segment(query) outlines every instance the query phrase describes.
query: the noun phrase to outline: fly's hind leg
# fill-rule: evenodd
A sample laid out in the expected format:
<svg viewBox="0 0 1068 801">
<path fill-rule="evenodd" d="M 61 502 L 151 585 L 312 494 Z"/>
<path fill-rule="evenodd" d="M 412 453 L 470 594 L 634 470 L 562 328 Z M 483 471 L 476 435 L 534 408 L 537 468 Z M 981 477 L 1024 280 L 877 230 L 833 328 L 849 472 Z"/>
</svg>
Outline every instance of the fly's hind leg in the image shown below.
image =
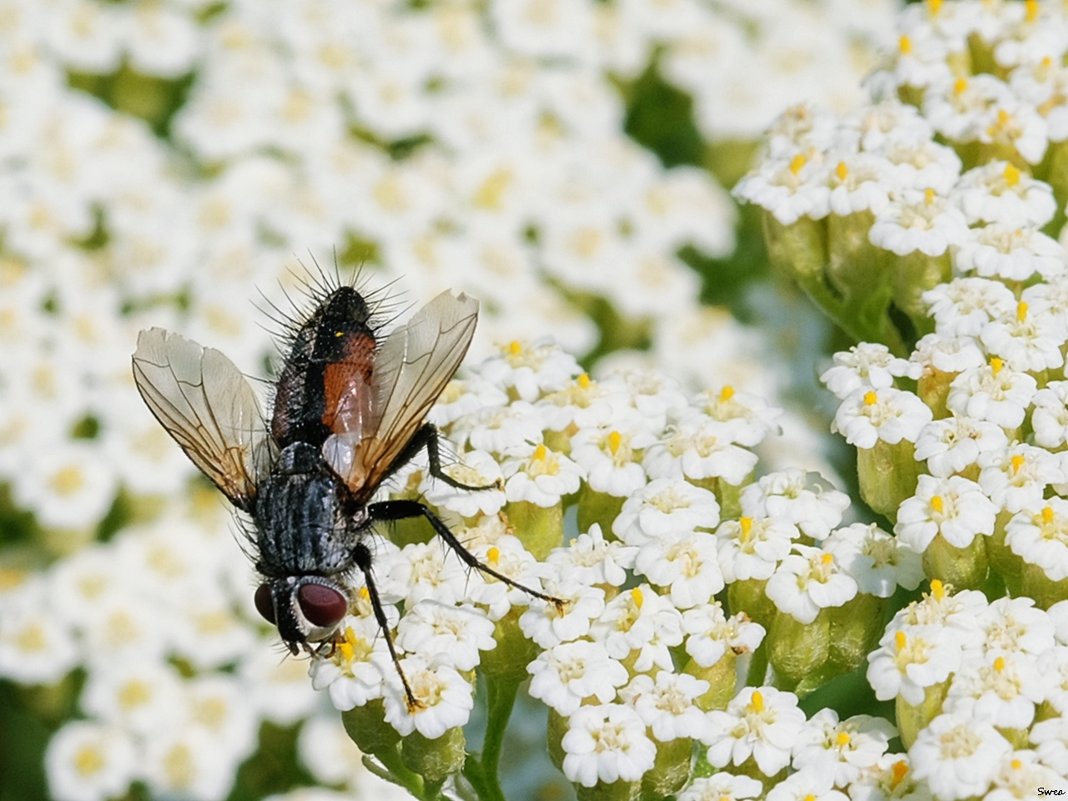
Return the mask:
<svg viewBox="0 0 1068 801">
<path fill-rule="evenodd" d="M 361 571 L 363 575 L 375 618 L 384 637 L 391 657 L 403 687 L 409 712 L 419 709 L 422 705 L 415 697 L 402 668 L 397 654 L 388 622 L 372 573 L 372 555 L 365 543 L 358 543 L 353 550 L 354 562 Z"/>
</svg>

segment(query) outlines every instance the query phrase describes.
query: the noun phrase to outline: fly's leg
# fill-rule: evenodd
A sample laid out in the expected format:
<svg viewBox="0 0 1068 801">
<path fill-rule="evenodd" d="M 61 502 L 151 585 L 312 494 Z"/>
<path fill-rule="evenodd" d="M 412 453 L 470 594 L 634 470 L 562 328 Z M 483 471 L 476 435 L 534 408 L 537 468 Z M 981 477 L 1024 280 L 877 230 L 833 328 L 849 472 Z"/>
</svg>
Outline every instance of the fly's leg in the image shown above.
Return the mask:
<svg viewBox="0 0 1068 801">
<path fill-rule="evenodd" d="M 423 517 L 430 522 L 436 532 L 460 558 L 466 565 L 524 592 L 531 596 L 550 602 L 560 611 L 566 605 L 565 601 L 530 588 L 504 575 L 481 561 L 465 547 L 439 517 L 430 509 L 422 503 L 412 500 L 391 500 L 371 504 L 367 507 L 369 516 L 372 520 L 387 521 Z"/>
<path fill-rule="evenodd" d="M 400 663 L 389 627 L 386 615 L 372 575 L 372 555 L 366 544 L 360 543 L 355 546 L 353 552 L 354 562 L 361 571 L 363 575 L 375 618 L 385 639 L 387 647 L 403 686 L 406 698 L 406 702 L 409 712 L 419 709 L 422 705 L 414 696 Z"/>
<path fill-rule="evenodd" d="M 390 474 L 410 461 L 425 447 L 427 452 L 430 475 L 457 489 L 475 491 L 498 488 L 500 484 L 493 484 L 485 486 L 474 486 L 460 482 L 446 474 L 442 469 L 440 455 L 439 430 L 431 423 L 425 423 L 417 431 L 403 451 L 396 458 L 390 468 Z"/>
</svg>

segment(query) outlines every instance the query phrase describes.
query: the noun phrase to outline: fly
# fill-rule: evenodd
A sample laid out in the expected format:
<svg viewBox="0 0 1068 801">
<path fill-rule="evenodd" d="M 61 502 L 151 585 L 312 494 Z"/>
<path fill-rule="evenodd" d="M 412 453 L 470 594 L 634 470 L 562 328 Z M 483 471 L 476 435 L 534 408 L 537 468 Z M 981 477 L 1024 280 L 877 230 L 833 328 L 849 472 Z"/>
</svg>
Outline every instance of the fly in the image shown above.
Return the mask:
<svg viewBox="0 0 1068 801">
<path fill-rule="evenodd" d="M 442 292 L 401 326 L 383 338 L 374 309 L 353 285 L 316 287 L 314 309 L 301 320 L 288 322 L 288 351 L 277 381 L 271 415 L 268 422 L 248 381 L 224 354 L 157 327 L 140 332 L 132 361 L 135 384 L 149 409 L 191 460 L 237 508 L 253 520 L 249 550 L 262 581 L 253 597 L 258 612 L 275 626 L 290 652 L 311 651 L 334 641 L 351 599 L 344 582 L 355 569 L 362 573 L 374 613 L 402 683 L 410 709 L 419 707 L 400 665 L 373 575 L 372 554 L 366 540 L 376 522 L 423 517 L 465 564 L 536 597 L 559 604 L 557 599 L 523 586 L 491 568 L 466 549 L 433 510 L 417 500 L 371 500 L 384 481 L 425 449 L 431 475 L 454 487 L 474 491 L 489 488 L 465 485 L 441 470 L 438 430 L 425 418 L 461 364 L 471 342 L 478 318 L 478 301 L 462 293 Z"/>
</svg>

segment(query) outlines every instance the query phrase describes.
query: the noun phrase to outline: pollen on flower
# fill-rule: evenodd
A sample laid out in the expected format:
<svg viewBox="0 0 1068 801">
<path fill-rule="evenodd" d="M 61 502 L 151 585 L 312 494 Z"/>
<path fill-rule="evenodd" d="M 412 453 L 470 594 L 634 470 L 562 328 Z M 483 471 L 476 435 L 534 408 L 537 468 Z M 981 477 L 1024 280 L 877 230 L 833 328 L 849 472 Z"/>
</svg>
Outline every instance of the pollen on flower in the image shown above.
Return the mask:
<svg viewBox="0 0 1068 801">
<path fill-rule="evenodd" d="M 1016 186 L 1020 181 L 1020 170 L 1012 164 L 1005 164 L 1005 172 L 1001 175 L 1005 180 L 1005 185 L 1011 187 Z M 999 127 L 1004 128 L 1012 119 L 1004 108 L 998 111 L 998 119 L 997 123 Z"/>
<path fill-rule="evenodd" d="M 863 401 L 866 406 L 871 406 L 875 405 L 878 401 L 878 395 L 874 390 L 870 390 L 865 393 L 863 397 Z"/>
<path fill-rule="evenodd" d="M 1040 6 L 1037 0 L 1026 0 L 1025 5 L 1025 18 L 1028 23 L 1032 23 L 1037 19 Z"/>
<path fill-rule="evenodd" d="M 196 773 L 194 759 L 189 746 L 180 742 L 170 749 L 164 758 L 163 767 L 168 783 L 175 788 L 184 788 L 190 785 Z"/>
<path fill-rule="evenodd" d="M 844 161 L 839 161 L 835 169 L 835 175 L 840 182 L 844 182 L 848 178 L 849 171 L 848 167 Z"/>
<path fill-rule="evenodd" d="M 934 17 L 938 15 L 942 6 L 942 0 L 927 0 L 927 9 L 930 16 Z"/>
<path fill-rule="evenodd" d="M 808 161 L 804 155 L 799 153 L 800 154 L 795 155 L 791 161 L 789 167 L 790 172 L 795 176 L 799 174 Z"/>
<path fill-rule="evenodd" d="M 765 707 L 763 695 L 760 691 L 753 691 L 749 704 L 750 710 L 754 713 L 759 714 L 763 712 Z"/>
<path fill-rule="evenodd" d="M 898 653 L 904 652 L 908 644 L 908 638 L 904 631 L 899 630 L 895 634 L 895 648 Z"/>
<path fill-rule="evenodd" d="M 969 83 L 966 78 L 961 77 L 956 79 L 953 86 L 953 94 L 959 97 L 964 94 L 964 92 L 968 89 Z"/>
<path fill-rule="evenodd" d="M 619 431 L 613 430 L 607 435 L 606 442 L 609 450 L 614 456 L 619 451 L 622 441 L 622 436 Z"/>
<path fill-rule="evenodd" d="M 141 706 L 151 699 L 152 694 L 146 682 L 141 680 L 134 679 L 124 683 L 118 693 L 118 699 L 120 706 L 129 709 Z"/>
<path fill-rule="evenodd" d="M 1048 504 L 1042 508 L 1041 513 L 1042 525 L 1048 525 L 1054 522 L 1055 516 L 1054 510 Z"/>
<path fill-rule="evenodd" d="M 900 760 L 895 762 L 891 770 L 892 776 L 891 784 L 894 789 L 905 779 L 909 772 L 909 768 L 907 762 L 904 760 Z"/>
<path fill-rule="evenodd" d="M 931 594 L 936 601 L 942 601 L 945 597 L 946 589 L 944 583 L 938 579 L 932 579 L 930 583 Z"/>
<path fill-rule="evenodd" d="M 75 769 L 84 776 L 91 776 L 97 773 L 105 767 L 105 760 L 98 748 L 90 744 L 86 744 L 79 749 L 75 755 L 74 761 Z"/>
<path fill-rule="evenodd" d="M 486 561 L 490 564 L 494 566 L 498 565 L 500 561 L 500 549 L 496 546 L 491 546 L 486 553 Z"/>
<path fill-rule="evenodd" d="M 997 357 L 991 357 L 989 364 L 991 369 L 994 376 L 996 376 L 1000 373 L 1004 366 L 1004 361 Z"/>
<path fill-rule="evenodd" d="M 589 374 L 585 372 L 583 372 L 576 378 L 576 382 L 580 388 L 584 390 L 590 388 L 591 384 L 591 380 Z"/>
<path fill-rule="evenodd" d="M 1026 458 L 1021 454 L 1014 454 L 1010 459 L 1010 469 L 1013 475 L 1017 475 L 1026 464 Z"/>
<path fill-rule="evenodd" d="M 642 607 L 644 600 L 644 596 L 640 588 L 636 587 L 631 590 L 631 598 L 634 605 L 638 610 Z"/>
<path fill-rule="evenodd" d="M 722 402 L 726 402 L 732 399 L 735 393 L 735 388 L 731 385 L 725 385 L 721 390 L 719 394 L 719 400 Z"/>
<path fill-rule="evenodd" d="M 993 669 L 996 673 L 1000 673 L 1004 671 L 1006 666 L 1006 662 L 1003 656 L 999 656 L 994 659 L 993 665 Z"/>
<path fill-rule="evenodd" d="M 1016 318 L 1018 322 L 1024 322 L 1027 318 L 1029 307 L 1026 301 L 1020 301 L 1017 305 Z"/>
<path fill-rule="evenodd" d="M 931 510 L 937 514 L 942 514 L 944 510 L 944 498 L 940 495 L 933 495 L 930 500 L 929 503 Z"/>
<path fill-rule="evenodd" d="M 924 202 L 925 206 L 930 207 L 934 204 L 936 198 L 936 194 L 934 188 L 929 187 L 924 190 Z"/>
<path fill-rule="evenodd" d="M 745 543 L 751 535 L 753 524 L 753 518 L 748 516 L 742 516 L 739 520 L 740 530 L 739 537 L 740 543 Z"/>
<path fill-rule="evenodd" d="M 901 54 L 906 55 L 910 54 L 912 50 L 912 42 L 910 37 L 906 35 L 900 35 L 898 43 L 898 47 Z"/>
<path fill-rule="evenodd" d="M 837 733 L 836 739 L 836 743 L 838 747 L 842 748 L 850 744 L 852 739 L 850 733 L 843 731 Z"/>
</svg>

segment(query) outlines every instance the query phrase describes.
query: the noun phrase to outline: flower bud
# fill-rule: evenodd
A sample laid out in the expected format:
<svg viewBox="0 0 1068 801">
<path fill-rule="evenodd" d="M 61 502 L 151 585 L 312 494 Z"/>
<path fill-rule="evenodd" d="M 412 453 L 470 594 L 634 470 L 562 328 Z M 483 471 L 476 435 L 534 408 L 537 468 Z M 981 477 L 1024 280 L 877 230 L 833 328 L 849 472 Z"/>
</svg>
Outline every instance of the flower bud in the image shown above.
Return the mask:
<svg viewBox="0 0 1068 801">
<path fill-rule="evenodd" d="M 462 769 L 466 755 L 466 742 L 462 728 L 454 727 L 436 739 L 428 739 L 416 730 L 403 738 L 401 745 L 401 756 L 406 766 L 430 783 L 440 783 L 450 775 Z"/>
<path fill-rule="evenodd" d="M 655 766 L 642 777 L 641 786 L 642 796 L 658 798 L 675 794 L 685 786 L 690 777 L 693 746 L 693 741 L 689 738 L 680 738 L 667 742 L 658 742 Z"/>
<path fill-rule="evenodd" d="M 708 682 L 710 687 L 708 691 L 696 699 L 696 703 L 702 710 L 725 709 L 734 696 L 737 683 L 737 655 L 729 648 L 716 663 L 708 667 L 703 667 L 691 658 L 684 667 L 683 672 Z"/>
<path fill-rule="evenodd" d="M 869 652 L 875 647 L 883 630 L 882 623 L 886 600 L 859 592 L 854 598 L 839 607 L 831 607 L 824 610 L 830 622 L 829 645 L 829 659 L 836 672 L 850 672 L 865 663 Z"/>
<path fill-rule="evenodd" d="M 936 578 L 959 589 L 979 589 L 986 579 L 988 571 L 985 537 L 976 536 L 969 545 L 963 548 L 958 548 L 948 543 L 942 535 L 938 534 L 934 537 L 923 556 L 924 573 L 930 578 Z"/>
<path fill-rule="evenodd" d="M 826 247 L 826 235 L 824 222 L 802 217 L 789 226 L 778 222 L 770 212 L 763 215 L 765 239 L 770 260 L 779 269 L 783 270 L 807 287 L 814 283 L 825 288 L 824 268 L 828 261 Z"/>
<path fill-rule="evenodd" d="M 915 459 L 914 443 L 904 440 L 892 445 L 881 440 L 877 441 L 873 448 L 857 448 L 857 459 L 859 484 L 862 497 L 874 511 L 893 519 L 901 502 L 915 493 L 921 466 Z"/>
<path fill-rule="evenodd" d="M 752 620 L 762 625 L 767 629 L 778 612 L 775 605 L 766 595 L 765 588 L 767 583 L 766 579 L 746 579 L 732 582 L 727 586 L 729 610 L 732 615 L 742 611 Z"/>
<path fill-rule="evenodd" d="M 893 298 L 895 306 L 909 317 L 914 326 L 917 338 L 933 331 L 934 323 L 922 298 L 923 293 L 941 283 L 949 281 L 952 275 L 950 256 L 948 251 L 936 256 L 928 256 L 918 250 L 894 259 L 893 290 Z"/>
<path fill-rule="evenodd" d="M 393 748 L 400 741 L 400 734 L 389 724 L 385 721 L 385 713 L 382 699 L 376 699 L 363 706 L 358 706 L 341 713 L 342 722 L 349 737 L 362 752 L 373 755 Z"/>
<path fill-rule="evenodd" d="M 587 531 L 594 524 L 599 524 L 604 532 L 611 532 L 612 523 L 619 514 L 625 499 L 624 497 L 613 496 L 606 493 L 594 491 L 584 484 L 578 495 L 578 525 L 579 531 Z"/>
<path fill-rule="evenodd" d="M 830 652 L 830 619 L 826 610 L 821 610 L 812 623 L 801 623 L 790 615 L 783 613 L 777 614 L 772 622 L 766 639 L 769 661 L 776 673 L 792 687 L 796 687 L 804 680 L 806 685 L 815 680 L 823 666 L 827 663 Z"/>
<path fill-rule="evenodd" d="M 639 798 L 642 785 L 638 782 L 629 782 L 620 780 L 612 783 L 600 783 L 588 788 L 576 784 L 576 796 L 579 801 L 635 801 Z"/>
<path fill-rule="evenodd" d="M 532 553 L 538 560 L 544 560 L 554 547 L 558 547 L 563 542 L 563 508 L 561 502 L 549 507 L 541 507 L 527 501 L 508 502 L 503 509 L 511 527 L 526 549 Z"/>
<path fill-rule="evenodd" d="M 507 615 L 496 622 L 493 637 L 496 643 L 496 648 L 482 652 L 480 668 L 487 678 L 508 683 L 519 683 L 528 677 L 526 666 L 536 658 L 538 651 L 536 644 L 524 636 L 518 624 L 518 618 L 524 612 L 522 608 L 511 609 Z"/>
<path fill-rule="evenodd" d="M 918 733 L 926 727 L 930 722 L 942 712 L 943 702 L 951 682 L 947 681 L 926 687 L 924 700 L 918 705 L 912 705 L 899 695 L 895 702 L 895 718 L 902 743 L 906 749 L 910 748 L 915 741 Z"/>
</svg>

